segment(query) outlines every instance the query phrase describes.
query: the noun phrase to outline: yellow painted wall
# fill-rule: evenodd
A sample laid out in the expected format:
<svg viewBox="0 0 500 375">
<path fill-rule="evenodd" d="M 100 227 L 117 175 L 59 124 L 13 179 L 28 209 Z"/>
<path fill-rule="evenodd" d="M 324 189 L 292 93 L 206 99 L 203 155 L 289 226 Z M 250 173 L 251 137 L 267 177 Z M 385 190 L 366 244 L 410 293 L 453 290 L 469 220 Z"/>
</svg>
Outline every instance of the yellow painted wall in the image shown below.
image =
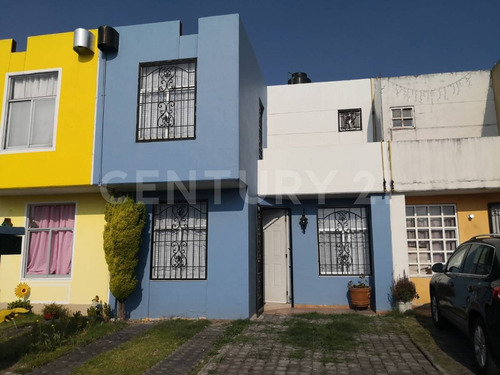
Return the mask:
<svg viewBox="0 0 500 375">
<path fill-rule="evenodd" d="M 98 52 L 88 57 L 79 56 L 73 49 L 73 32 L 66 33 L 37 36 L 28 38 L 26 52 L 11 52 L 12 40 L 0 40 L 0 89 L 2 94 L 1 109 L 2 113 L 6 110 L 4 95 L 7 73 L 22 72 L 60 68 L 61 87 L 56 128 L 55 151 L 23 152 L 10 153 L 0 150 L 0 189 L 16 188 L 89 185 L 91 180 L 97 80 Z M 0 124 L 0 136 L 4 131 L 4 124 Z"/>
<path fill-rule="evenodd" d="M 50 278 L 23 278 L 22 255 L 0 255 L 0 303 L 6 303 L 15 300 L 14 289 L 19 282 L 27 282 L 32 288 L 30 299 L 32 303 L 38 303 L 57 302 L 67 304 L 90 304 L 92 299 L 97 295 L 104 301 L 108 302 L 108 290 L 109 278 L 103 250 L 104 208 L 105 202 L 100 194 L 71 194 L 54 196 L 46 195 L 40 196 L 0 197 L 0 217 L 11 217 L 14 226 L 25 226 L 25 220 L 26 204 L 31 203 L 54 202 L 76 202 L 77 208 L 74 237 L 74 249 L 72 263 L 72 273 L 70 277 L 64 279 Z M 23 254 L 25 251 L 25 246 L 23 246 Z"/>
<path fill-rule="evenodd" d="M 430 196 L 406 197 L 406 205 L 433 204 L 455 204 L 457 208 L 458 229 L 459 241 L 461 243 L 466 241 L 476 235 L 490 233 L 488 206 L 489 203 L 500 202 L 500 193 L 491 193 L 489 194 L 454 195 L 442 196 Z M 423 304 L 430 303 L 429 287 L 430 277 L 412 277 L 411 280 L 415 283 L 420 299 L 413 301 L 417 304 Z M 468 216 L 474 213 L 474 218 L 469 221 Z"/>
</svg>

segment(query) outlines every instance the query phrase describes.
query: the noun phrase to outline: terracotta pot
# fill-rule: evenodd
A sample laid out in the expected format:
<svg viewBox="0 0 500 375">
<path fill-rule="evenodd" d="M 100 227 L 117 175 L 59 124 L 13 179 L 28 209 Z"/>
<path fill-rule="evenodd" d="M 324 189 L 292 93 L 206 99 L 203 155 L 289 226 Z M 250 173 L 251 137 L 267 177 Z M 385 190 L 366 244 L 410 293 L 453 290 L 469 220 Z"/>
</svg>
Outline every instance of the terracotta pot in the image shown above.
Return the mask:
<svg viewBox="0 0 500 375">
<path fill-rule="evenodd" d="M 368 308 L 370 305 L 370 303 L 371 287 L 357 288 L 352 287 L 354 288 L 349 288 L 349 292 L 350 296 L 351 304 L 354 309 L 361 308 Z"/>
<path fill-rule="evenodd" d="M 44 313 L 44 319 L 47 320 L 51 320 L 55 319 L 56 315 L 55 317 L 55 314 L 51 313 Z"/>
</svg>

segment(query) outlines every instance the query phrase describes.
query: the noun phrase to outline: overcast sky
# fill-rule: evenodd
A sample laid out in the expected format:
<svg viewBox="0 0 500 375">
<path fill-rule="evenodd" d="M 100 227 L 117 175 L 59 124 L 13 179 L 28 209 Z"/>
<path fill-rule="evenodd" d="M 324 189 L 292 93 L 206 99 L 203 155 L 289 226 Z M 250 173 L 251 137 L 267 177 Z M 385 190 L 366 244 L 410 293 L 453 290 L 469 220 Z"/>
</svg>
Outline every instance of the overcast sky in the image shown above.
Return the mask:
<svg viewBox="0 0 500 375">
<path fill-rule="evenodd" d="M 27 36 L 72 31 L 77 27 L 96 28 L 101 25 L 119 26 L 179 19 L 183 24 L 184 35 L 197 33 L 197 18 L 206 16 L 239 13 L 252 43 L 267 83 L 273 85 L 286 83 L 289 72 L 306 71 L 313 82 L 388 76 L 411 75 L 442 72 L 489 69 L 500 59 L 500 0 L 420 0 L 416 1 L 394 0 L 352 0 L 348 1 L 324 0 L 101 0 L 84 1 L 64 0 L 0 0 L 0 39 L 16 39 L 19 51 L 25 49 Z"/>
</svg>

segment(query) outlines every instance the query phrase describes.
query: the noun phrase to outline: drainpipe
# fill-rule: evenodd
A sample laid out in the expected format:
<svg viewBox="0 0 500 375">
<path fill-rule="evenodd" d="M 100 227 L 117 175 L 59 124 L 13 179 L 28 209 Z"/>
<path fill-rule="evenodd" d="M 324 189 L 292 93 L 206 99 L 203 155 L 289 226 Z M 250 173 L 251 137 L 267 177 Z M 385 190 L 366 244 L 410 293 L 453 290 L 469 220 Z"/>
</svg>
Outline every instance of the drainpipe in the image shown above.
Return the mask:
<svg viewBox="0 0 500 375">
<path fill-rule="evenodd" d="M 389 139 L 388 144 L 389 160 L 390 176 L 391 180 L 390 183 L 391 193 L 393 193 L 395 189 L 394 188 L 393 170 L 392 165 L 392 157 L 391 146 L 391 142 Z"/>
<path fill-rule="evenodd" d="M 384 147 L 383 149 L 384 142 L 382 141 L 380 142 L 381 150 L 382 169 L 383 183 L 383 190 L 385 194 L 387 191 L 387 186 L 385 176 L 385 164 L 384 151 Z"/>
</svg>

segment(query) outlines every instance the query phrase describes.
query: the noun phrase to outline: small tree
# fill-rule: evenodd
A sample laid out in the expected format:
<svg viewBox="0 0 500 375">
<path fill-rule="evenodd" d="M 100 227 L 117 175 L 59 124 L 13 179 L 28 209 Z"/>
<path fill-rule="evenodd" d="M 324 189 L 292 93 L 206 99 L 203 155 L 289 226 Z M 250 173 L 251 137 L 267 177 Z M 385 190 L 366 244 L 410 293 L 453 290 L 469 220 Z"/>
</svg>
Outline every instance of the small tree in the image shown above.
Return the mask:
<svg viewBox="0 0 500 375">
<path fill-rule="evenodd" d="M 136 287 L 138 281 L 136 275 L 136 267 L 138 263 L 138 253 L 140 248 L 142 231 L 145 224 L 145 207 L 143 203 L 136 203 L 129 197 L 119 200 L 115 199 L 107 203 L 105 209 L 105 219 L 106 223 L 104 231 L 104 245 L 105 257 L 110 275 L 110 290 L 113 295 L 119 302 L 119 319 L 124 320 L 125 316 L 124 301 L 132 294 Z"/>
</svg>

